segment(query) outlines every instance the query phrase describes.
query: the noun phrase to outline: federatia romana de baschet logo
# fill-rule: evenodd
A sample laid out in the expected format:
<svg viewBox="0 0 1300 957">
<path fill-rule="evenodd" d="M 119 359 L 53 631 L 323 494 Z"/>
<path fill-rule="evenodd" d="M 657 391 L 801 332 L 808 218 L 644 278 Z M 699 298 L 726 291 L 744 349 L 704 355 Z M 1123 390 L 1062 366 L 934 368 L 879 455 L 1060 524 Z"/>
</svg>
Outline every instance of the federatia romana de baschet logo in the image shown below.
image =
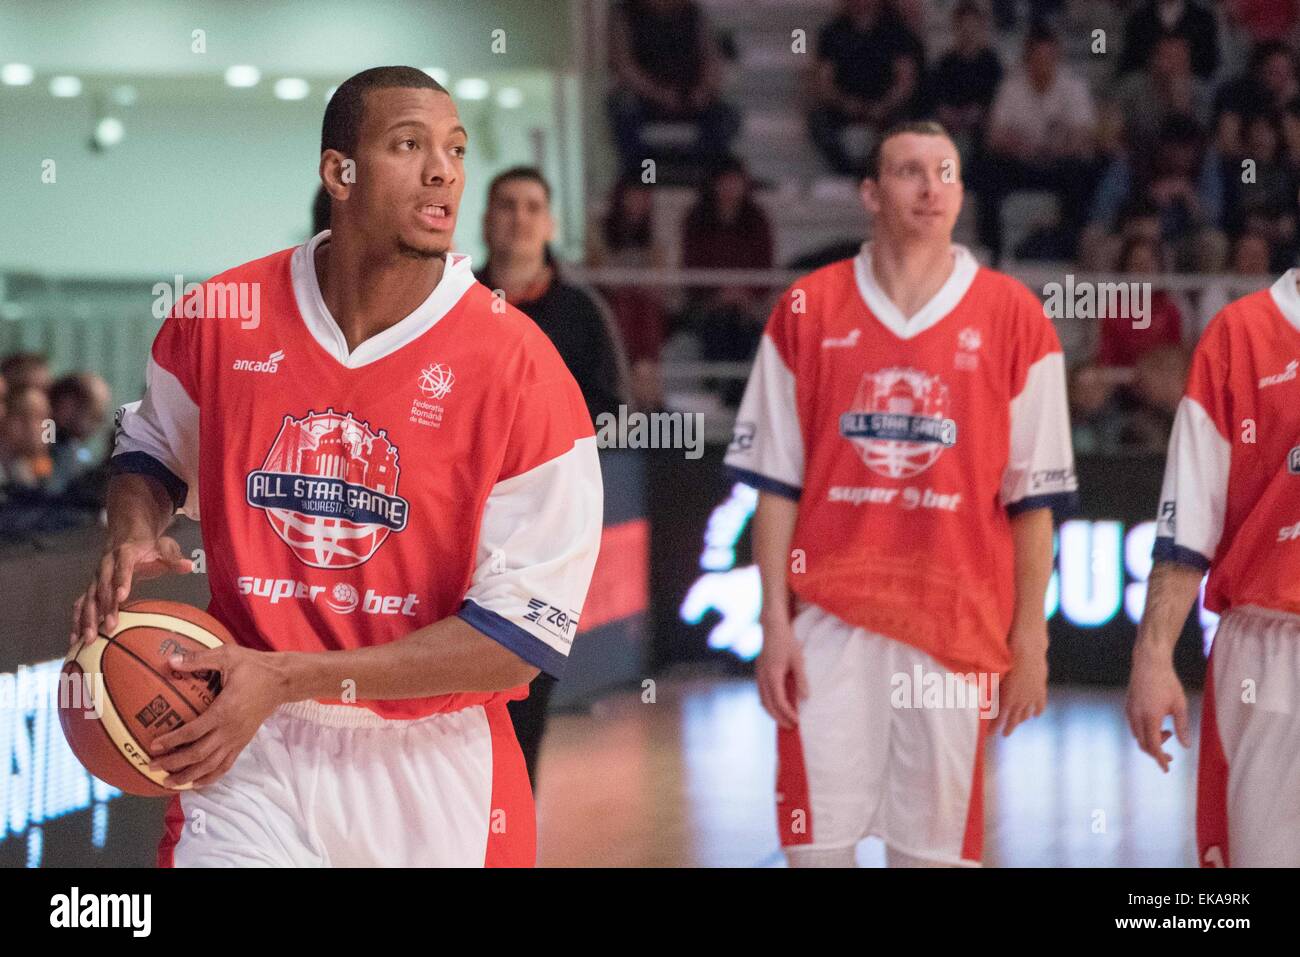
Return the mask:
<svg viewBox="0 0 1300 957">
<path fill-rule="evenodd" d="M 391 532 L 400 532 L 407 523 L 408 502 L 397 494 L 399 472 L 397 447 L 388 439 L 385 430 L 373 431 L 369 423 L 329 408 L 323 413 L 310 412 L 298 420 L 287 414 L 262 468 L 247 475 L 246 498 L 251 506 L 264 509 L 272 528 L 300 560 L 311 567 L 337 569 L 356 567 L 372 557 Z"/>
<path fill-rule="evenodd" d="M 889 368 L 865 374 L 859 384 L 851 409 L 840 416 L 840 434 L 854 444 L 867 467 L 878 474 L 891 478 L 908 478 L 923 472 L 937 460 L 943 451 L 957 443 L 957 423 L 947 416 L 949 400 L 947 386 L 936 376 L 911 368 Z"/>
</svg>

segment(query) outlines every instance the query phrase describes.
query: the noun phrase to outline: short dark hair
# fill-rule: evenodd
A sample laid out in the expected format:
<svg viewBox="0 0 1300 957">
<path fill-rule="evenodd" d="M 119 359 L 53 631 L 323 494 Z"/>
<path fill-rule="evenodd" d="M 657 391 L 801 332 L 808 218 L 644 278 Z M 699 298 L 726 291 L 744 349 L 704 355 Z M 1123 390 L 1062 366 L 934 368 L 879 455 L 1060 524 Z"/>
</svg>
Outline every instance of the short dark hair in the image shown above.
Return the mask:
<svg viewBox="0 0 1300 957">
<path fill-rule="evenodd" d="M 337 88 L 326 107 L 322 126 L 321 151 L 333 149 L 349 155 L 356 151 L 358 137 L 363 122 L 365 94 L 372 89 L 393 88 L 428 89 L 443 93 L 448 92 L 443 86 L 423 71 L 409 66 L 387 66 L 368 69 L 350 77 Z"/>
<path fill-rule="evenodd" d="M 887 129 L 878 139 L 869 152 L 864 178 L 879 179 L 881 157 L 884 143 L 895 136 L 910 133 L 925 135 L 942 136 L 955 143 L 946 129 L 940 122 L 933 120 L 910 120 L 897 123 Z"/>
<path fill-rule="evenodd" d="M 525 165 L 519 165 L 510 168 L 496 175 L 490 182 L 487 192 L 487 199 L 490 204 L 498 188 L 507 183 L 517 181 L 528 181 L 538 183 L 542 188 L 549 205 L 552 197 L 550 185 L 539 169 L 533 166 Z"/>
<path fill-rule="evenodd" d="M 1036 47 L 1043 44 L 1060 45 L 1060 38 L 1056 32 L 1046 21 L 1038 20 L 1030 25 L 1025 35 L 1023 45 L 1023 53 L 1028 54 Z"/>
<path fill-rule="evenodd" d="M 52 405 L 68 399 L 83 403 L 88 403 L 94 400 L 95 396 L 92 384 L 93 380 L 89 373 L 82 372 L 75 372 L 64 375 L 52 384 L 49 391 L 49 399 Z"/>
</svg>

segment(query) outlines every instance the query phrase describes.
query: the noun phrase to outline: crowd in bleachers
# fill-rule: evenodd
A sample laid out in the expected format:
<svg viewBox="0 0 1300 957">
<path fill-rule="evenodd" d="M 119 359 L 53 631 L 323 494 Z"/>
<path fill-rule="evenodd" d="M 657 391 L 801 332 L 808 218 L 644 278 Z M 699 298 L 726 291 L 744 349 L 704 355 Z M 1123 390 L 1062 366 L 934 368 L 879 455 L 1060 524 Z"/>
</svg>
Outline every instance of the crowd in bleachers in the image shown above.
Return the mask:
<svg viewBox="0 0 1300 957">
<path fill-rule="evenodd" d="M 21 351 L 0 359 L 0 543 L 26 538 L 32 534 L 93 523 L 103 503 L 107 479 L 105 431 L 109 420 L 110 392 L 102 377 L 90 372 L 73 372 L 54 379 L 44 355 Z"/>
<path fill-rule="evenodd" d="M 979 253 L 990 264 L 1050 263 L 1074 270 L 1139 274 L 1154 285 L 1149 328 L 1135 330 L 1127 313 L 1103 317 L 1090 337 L 1089 356 L 1075 356 L 1076 414 L 1081 449 L 1104 451 L 1162 448 L 1175 385 L 1181 390 L 1189 348 L 1226 298 L 1215 291 L 1191 297 L 1160 290 L 1159 276 L 1177 272 L 1266 278 L 1294 265 L 1300 250 L 1300 84 L 1297 79 L 1298 0 L 1225 0 L 1216 7 L 1197 0 L 1012 0 L 923 4 L 914 0 L 840 0 L 812 41 L 804 127 L 825 168 L 803 173 L 860 178 L 871 145 L 883 130 L 902 120 L 940 120 L 958 143 Z M 652 190 L 638 182 L 651 158 L 677 182 L 700 182 L 700 196 L 680 235 L 682 266 L 773 267 L 772 226 L 752 198 L 753 185 L 731 152 L 744 118 L 724 96 L 727 59 L 740 59 L 735 38 L 709 24 L 708 3 L 695 0 L 618 0 L 611 12 L 609 114 L 624 171 L 590 263 L 662 263 L 665 251 L 652 249 Z M 672 334 L 692 336 L 703 359 L 744 361 L 756 347 L 772 290 L 693 289 L 685 307 L 669 312 L 655 293 L 625 288 L 607 291 L 643 382 L 638 394 L 652 400 L 663 392 L 654 377 L 659 346 Z M 1028 192 L 1044 197 L 1051 215 L 1012 243 L 1005 225 L 1009 197 Z M 693 127 L 693 137 L 662 137 L 664 121 Z M 1099 38 L 1087 24 L 1117 22 L 1122 28 Z M 946 9 L 947 30 L 932 30 L 935 8 Z"/>
</svg>

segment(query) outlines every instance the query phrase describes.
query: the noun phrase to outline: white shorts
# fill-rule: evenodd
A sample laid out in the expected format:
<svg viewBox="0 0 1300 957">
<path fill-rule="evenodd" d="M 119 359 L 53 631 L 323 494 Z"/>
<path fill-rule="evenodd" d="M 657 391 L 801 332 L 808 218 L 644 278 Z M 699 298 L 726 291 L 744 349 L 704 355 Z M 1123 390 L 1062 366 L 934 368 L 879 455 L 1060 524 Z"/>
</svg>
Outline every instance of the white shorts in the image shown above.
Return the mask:
<svg viewBox="0 0 1300 957">
<path fill-rule="evenodd" d="M 1230 608 L 1220 621 L 1214 638 L 1204 691 L 1198 774 L 1197 833 L 1201 866 L 1300 867 L 1300 616 L 1251 606 Z"/>
<path fill-rule="evenodd" d="M 837 849 L 852 846 L 868 836 L 877 836 L 894 850 L 924 861 L 978 867 L 983 851 L 983 746 L 990 721 L 981 720 L 977 694 L 963 691 L 936 707 L 933 700 L 908 696 L 918 674 L 944 676 L 952 673 L 932 657 L 912 646 L 853 626 L 813 605 L 799 612 L 792 627 L 802 646 L 810 696 L 799 704 L 799 724 L 792 730 L 778 729 L 777 813 L 783 848 Z"/>
<path fill-rule="evenodd" d="M 282 706 L 272 713 L 223 778 L 204 788 L 179 792 L 169 805 L 158 861 L 162 867 L 261 866 L 427 867 L 534 866 L 536 823 L 530 784 L 504 701 L 416 719 L 388 720 L 365 708 L 305 701 Z"/>
</svg>

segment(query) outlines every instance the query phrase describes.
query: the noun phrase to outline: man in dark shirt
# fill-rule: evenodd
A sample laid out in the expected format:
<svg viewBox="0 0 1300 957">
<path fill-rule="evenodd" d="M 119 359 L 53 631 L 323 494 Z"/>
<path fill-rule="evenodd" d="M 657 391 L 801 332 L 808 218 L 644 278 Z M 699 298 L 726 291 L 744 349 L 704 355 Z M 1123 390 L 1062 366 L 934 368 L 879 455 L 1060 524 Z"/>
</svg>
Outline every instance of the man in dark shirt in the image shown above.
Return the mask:
<svg viewBox="0 0 1300 957">
<path fill-rule="evenodd" d="M 1218 29 L 1214 13 L 1194 0 L 1147 0 L 1130 15 L 1125 25 L 1123 45 L 1118 71 L 1120 75 L 1144 67 L 1149 61 L 1160 36 L 1171 33 L 1186 37 L 1191 51 L 1193 72 L 1203 80 L 1211 80 L 1219 64 Z"/>
<path fill-rule="evenodd" d="M 617 415 L 619 405 L 628 402 L 624 356 L 613 323 L 590 293 L 563 281 L 549 247 L 556 227 L 550 210 L 550 187 L 539 171 L 531 167 L 513 167 L 494 178 L 489 187 L 483 230 L 489 256 L 477 279 L 531 318 L 549 336 L 581 389 L 593 420 L 604 411 Z M 545 722 L 546 708 L 557 680 L 542 673 L 531 682 L 529 698 L 508 705 L 531 780 L 536 781 L 536 763 Z"/>
<path fill-rule="evenodd" d="M 924 69 L 924 46 L 887 0 L 843 0 L 841 14 L 821 29 L 817 41 L 814 83 L 816 106 L 809 118 L 809 131 L 815 145 L 835 172 L 845 175 L 860 175 L 866 160 L 853 157 L 843 144 L 843 130 L 851 124 L 862 124 L 879 131 L 899 121 L 923 116 L 926 111 L 923 83 Z"/>
<path fill-rule="evenodd" d="M 642 128 L 650 121 L 690 122 L 696 126 L 695 143 L 680 152 L 697 162 L 725 153 L 740 124 L 737 112 L 719 98 L 721 83 L 721 55 L 705 15 L 695 0 L 623 0 L 612 8 L 610 19 L 610 65 L 616 85 L 609 99 L 609 113 L 614 136 L 624 170 L 639 170 L 640 164 L 653 152 L 642 139 Z"/>
<path fill-rule="evenodd" d="M 1000 59 L 990 43 L 987 17 L 975 0 L 963 0 L 953 10 L 954 46 L 936 64 L 929 78 L 929 98 L 938 119 L 948 131 L 958 137 L 964 136 L 972 145 L 976 145 L 1003 73 Z"/>
</svg>

